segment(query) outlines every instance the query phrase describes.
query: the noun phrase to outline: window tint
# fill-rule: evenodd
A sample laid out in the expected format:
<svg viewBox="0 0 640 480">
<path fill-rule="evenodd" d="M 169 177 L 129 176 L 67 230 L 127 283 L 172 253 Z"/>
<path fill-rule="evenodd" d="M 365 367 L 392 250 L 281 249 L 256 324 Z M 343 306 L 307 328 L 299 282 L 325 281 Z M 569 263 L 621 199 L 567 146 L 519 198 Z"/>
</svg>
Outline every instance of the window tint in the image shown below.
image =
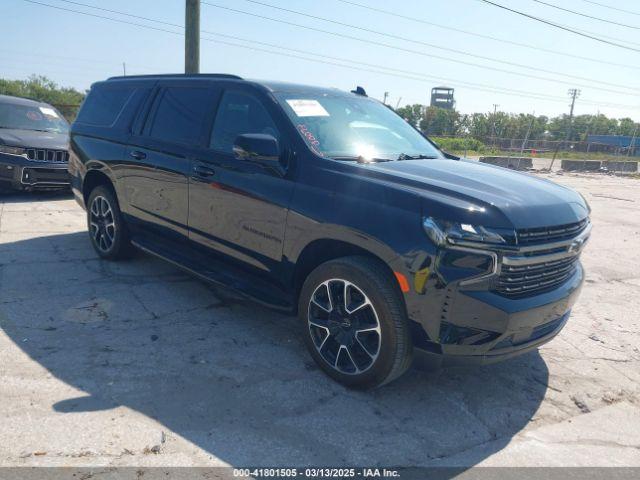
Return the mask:
<svg viewBox="0 0 640 480">
<path fill-rule="evenodd" d="M 131 96 L 134 90 L 133 87 L 98 87 L 91 90 L 84 102 L 77 118 L 77 122 L 87 124 L 99 126 L 111 126 L 115 122 L 127 101 Z"/>
<path fill-rule="evenodd" d="M 233 144 L 237 136 L 241 134 L 254 133 L 270 134 L 279 140 L 279 134 L 274 122 L 264 107 L 257 98 L 251 95 L 239 92 L 226 92 L 223 97 L 218 110 L 210 143 L 212 149 L 228 153 L 232 153 Z"/>
<path fill-rule="evenodd" d="M 183 87 L 167 87 L 162 93 L 149 130 L 149 135 L 155 138 L 177 143 L 193 143 L 198 141 L 206 114 L 212 107 L 210 99 L 210 91 L 205 88 Z"/>
</svg>

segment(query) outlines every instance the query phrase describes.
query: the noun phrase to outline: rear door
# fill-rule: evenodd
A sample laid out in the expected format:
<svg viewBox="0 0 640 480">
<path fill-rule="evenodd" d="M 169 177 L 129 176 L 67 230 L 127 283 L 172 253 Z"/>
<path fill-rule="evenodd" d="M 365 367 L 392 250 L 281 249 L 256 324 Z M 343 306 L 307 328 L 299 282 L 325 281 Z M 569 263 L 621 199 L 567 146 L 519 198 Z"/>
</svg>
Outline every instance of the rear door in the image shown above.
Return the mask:
<svg viewBox="0 0 640 480">
<path fill-rule="evenodd" d="M 188 221 L 189 181 L 192 159 L 199 154 L 205 143 L 205 135 L 215 110 L 215 91 L 206 82 L 159 82 L 153 100 L 145 113 L 146 117 L 139 130 L 132 135 L 126 153 L 128 168 L 125 184 L 130 213 L 135 219 L 134 230 L 138 229 L 138 233 L 159 235 L 167 239 L 184 240 L 188 238 L 187 225 Z"/>
<path fill-rule="evenodd" d="M 279 142 L 282 153 L 281 162 L 285 165 L 287 161 L 289 140 L 278 125 L 283 121 L 275 105 L 266 95 L 244 86 L 236 85 L 226 89 L 221 97 L 206 154 L 195 160 L 191 182 L 189 224 L 191 239 L 202 246 L 219 252 L 264 271 L 273 272 L 281 263 L 287 211 L 293 188 L 290 172 L 283 175 L 256 163 L 237 159 L 233 153 L 233 143 L 238 135 L 248 133 L 260 133 L 273 135 Z"/>
</svg>

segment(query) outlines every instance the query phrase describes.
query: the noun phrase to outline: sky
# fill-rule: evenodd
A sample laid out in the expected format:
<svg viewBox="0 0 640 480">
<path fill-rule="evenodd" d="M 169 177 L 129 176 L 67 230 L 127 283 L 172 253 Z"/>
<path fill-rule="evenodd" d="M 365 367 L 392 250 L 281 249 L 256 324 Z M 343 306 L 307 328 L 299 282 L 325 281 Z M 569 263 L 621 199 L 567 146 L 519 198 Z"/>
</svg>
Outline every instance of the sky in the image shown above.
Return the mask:
<svg viewBox="0 0 640 480">
<path fill-rule="evenodd" d="M 497 3 L 626 47 L 610 45 L 547 25 L 476 0 L 225 0 L 201 0 L 201 28 L 202 32 L 201 53 L 201 72 L 233 73 L 246 78 L 288 81 L 350 90 L 360 84 L 370 95 L 381 100 L 388 91 L 387 102 L 393 106 L 429 102 L 430 88 L 443 85 L 455 88 L 456 108 L 464 113 L 498 111 L 554 116 L 569 111 L 569 88 L 580 89 L 575 109 L 576 115 L 602 113 L 615 118 L 630 117 L 640 122 L 640 3 L 636 0 L 544 0 L 549 4 L 627 26 L 615 25 L 554 8 L 534 0 L 491 0 Z M 92 83 L 114 75 L 129 74 L 180 72 L 184 70 L 184 0 L 37 0 L 38 4 L 22 0 L 0 0 L 0 16 L 3 25 L 0 35 L 0 78 L 23 79 L 32 74 L 45 75 L 62 85 L 86 90 Z M 139 24 L 133 25 L 49 7 L 44 4 Z M 88 5 L 164 22 L 159 23 L 90 8 L 79 4 Z M 486 38 L 486 36 L 535 47 L 531 48 Z M 358 7 L 356 3 L 395 14 Z"/>
</svg>

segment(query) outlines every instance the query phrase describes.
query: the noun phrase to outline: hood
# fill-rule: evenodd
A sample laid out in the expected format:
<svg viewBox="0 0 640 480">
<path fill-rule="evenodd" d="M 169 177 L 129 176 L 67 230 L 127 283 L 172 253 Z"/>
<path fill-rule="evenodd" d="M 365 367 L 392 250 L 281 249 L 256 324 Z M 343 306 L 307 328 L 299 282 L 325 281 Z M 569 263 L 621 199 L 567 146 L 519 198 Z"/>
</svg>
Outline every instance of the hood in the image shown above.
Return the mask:
<svg viewBox="0 0 640 480">
<path fill-rule="evenodd" d="M 62 133 L 46 132 L 18 129 L 0 129 L 0 144 L 2 144 L 19 147 L 64 150 L 68 150 L 69 137 L 67 133 Z"/>
<path fill-rule="evenodd" d="M 490 227 L 513 228 L 531 228 L 574 223 L 588 216 L 588 207 L 582 196 L 573 190 L 550 181 L 505 168 L 464 160 L 433 159 L 384 162 L 366 165 L 369 175 L 401 189 L 412 191 L 422 197 L 423 215 L 448 220 Z"/>
</svg>

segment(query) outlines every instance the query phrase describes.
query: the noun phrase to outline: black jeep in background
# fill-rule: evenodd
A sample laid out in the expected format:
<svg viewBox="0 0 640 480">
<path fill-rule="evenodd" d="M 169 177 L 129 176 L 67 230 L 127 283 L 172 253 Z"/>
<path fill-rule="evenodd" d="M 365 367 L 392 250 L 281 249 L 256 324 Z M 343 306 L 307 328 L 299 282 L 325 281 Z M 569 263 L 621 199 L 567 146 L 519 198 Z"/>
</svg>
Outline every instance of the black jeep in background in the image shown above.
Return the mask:
<svg viewBox="0 0 640 480">
<path fill-rule="evenodd" d="M 68 166 L 68 124 L 61 114 L 49 104 L 29 99 L 0 95 L 0 190 L 28 190 L 65 188 L 69 186 Z"/>
<path fill-rule="evenodd" d="M 584 280 L 579 254 L 590 233 L 589 208 L 580 194 L 547 180 L 447 155 L 391 110 L 359 89 L 352 92 L 279 83 L 247 81 L 231 75 L 163 75 L 113 78 L 93 85 L 71 130 L 69 168 L 75 197 L 86 208 L 89 237 L 97 253 L 106 260 L 126 257 L 131 245 L 166 259 L 215 284 L 227 286 L 263 304 L 298 315 L 302 334 L 312 356 L 326 373 L 350 387 L 381 386 L 404 373 L 415 354 L 453 363 L 498 361 L 533 349 L 554 337 L 564 326 Z"/>
</svg>

